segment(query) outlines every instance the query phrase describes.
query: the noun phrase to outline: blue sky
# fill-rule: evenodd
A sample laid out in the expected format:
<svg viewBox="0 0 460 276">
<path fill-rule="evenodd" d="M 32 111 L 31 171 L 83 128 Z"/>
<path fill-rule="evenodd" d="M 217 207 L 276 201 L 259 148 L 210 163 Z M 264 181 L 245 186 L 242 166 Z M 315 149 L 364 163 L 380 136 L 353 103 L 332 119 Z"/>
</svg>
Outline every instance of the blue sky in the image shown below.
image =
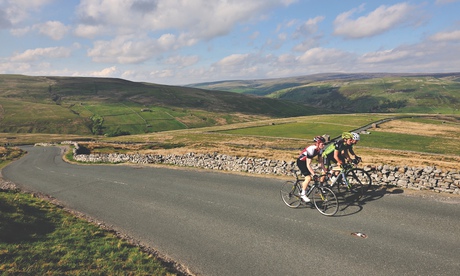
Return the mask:
<svg viewBox="0 0 460 276">
<path fill-rule="evenodd" d="M 394 1 L 320 0 L 67 0 L 0 0 L 0 74 L 22 74 L 36 76 L 82 76 L 123 78 L 129 80 L 174 85 L 223 80 L 275 78 L 333 72 L 354 73 L 372 72 L 427 73 L 460 72 L 460 0 Z"/>
</svg>

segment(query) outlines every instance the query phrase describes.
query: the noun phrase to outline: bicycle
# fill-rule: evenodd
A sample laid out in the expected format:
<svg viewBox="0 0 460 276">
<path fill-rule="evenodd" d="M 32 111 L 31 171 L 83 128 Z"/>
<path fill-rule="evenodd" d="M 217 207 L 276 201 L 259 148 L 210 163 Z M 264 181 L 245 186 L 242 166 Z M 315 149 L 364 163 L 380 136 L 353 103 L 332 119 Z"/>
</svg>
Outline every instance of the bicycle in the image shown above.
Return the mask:
<svg viewBox="0 0 460 276">
<path fill-rule="evenodd" d="M 330 170 L 326 175 L 325 181 L 330 184 L 328 185 L 332 188 L 336 187 L 338 192 L 341 193 L 341 189 L 345 188 L 345 192 L 349 192 L 355 195 L 359 198 L 369 189 L 372 184 L 372 181 L 370 175 L 364 169 L 355 167 L 357 164 L 346 163 L 342 165 L 340 172 L 338 176 L 334 176 L 334 170 Z"/>
<path fill-rule="evenodd" d="M 306 194 L 311 200 L 311 202 L 316 208 L 320 213 L 326 216 L 332 216 L 336 214 L 338 210 L 339 206 L 338 200 L 336 194 L 328 187 L 324 185 L 319 181 L 319 177 L 315 176 L 313 179 L 314 183 L 308 187 Z M 300 197 L 301 187 L 302 183 L 304 180 L 301 175 L 296 170 L 292 170 L 296 178 L 296 181 L 287 181 L 283 183 L 280 192 L 281 197 L 283 201 L 287 206 L 291 208 L 295 208 L 299 207 L 303 203 L 307 203 Z"/>
</svg>

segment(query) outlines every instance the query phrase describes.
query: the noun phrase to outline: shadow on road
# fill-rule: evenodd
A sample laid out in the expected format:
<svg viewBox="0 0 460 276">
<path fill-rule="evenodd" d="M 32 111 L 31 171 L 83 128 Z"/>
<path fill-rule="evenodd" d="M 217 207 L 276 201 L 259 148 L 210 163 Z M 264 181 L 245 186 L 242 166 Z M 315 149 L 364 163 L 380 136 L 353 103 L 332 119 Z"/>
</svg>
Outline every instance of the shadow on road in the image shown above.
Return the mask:
<svg viewBox="0 0 460 276">
<path fill-rule="evenodd" d="M 353 215 L 359 212 L 363 209 L 365 205 L 373 201 L 381 199 L 384 196 L 390 194 L 399 194 L 404 193 L 404 189 L 396 189 L 391 186 L 381 185 L 372 185 L 363 195 L 360 199 L 356 195 L 351 195 L 348 193 L 337 193 L 339 201 L 339 209 L 336 215 L 336 217 Z"/>
</svg>

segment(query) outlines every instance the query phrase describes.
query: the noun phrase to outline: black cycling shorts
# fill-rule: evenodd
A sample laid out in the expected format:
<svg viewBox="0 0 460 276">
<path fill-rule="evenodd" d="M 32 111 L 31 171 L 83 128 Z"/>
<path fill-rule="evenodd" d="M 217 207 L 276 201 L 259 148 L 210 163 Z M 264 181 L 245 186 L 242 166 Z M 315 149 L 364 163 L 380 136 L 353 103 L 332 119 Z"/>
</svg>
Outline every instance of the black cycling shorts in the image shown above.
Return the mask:
<svg viewBox="0 0 460 276">
<path fill-rule="evenodd" d="M 297 159 L 297 165 L 300 170 L 302 174 L 302 175 L 306 176 L 311 175 L 311 173 L 308 169 L 306 165 L 306 161 L 303 161 L 299 159 Z"/>
</svg>

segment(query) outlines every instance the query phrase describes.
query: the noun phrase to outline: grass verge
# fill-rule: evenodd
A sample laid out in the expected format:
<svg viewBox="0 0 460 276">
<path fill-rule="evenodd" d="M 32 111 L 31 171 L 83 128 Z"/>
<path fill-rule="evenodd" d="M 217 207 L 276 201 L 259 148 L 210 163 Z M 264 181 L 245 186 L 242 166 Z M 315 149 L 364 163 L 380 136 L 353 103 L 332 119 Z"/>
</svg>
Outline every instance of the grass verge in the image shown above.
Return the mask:
<svg viewBox="0 0 460 276">
<path fill-rule="evenodd" d="M 5 275 L 181 275 L 173 269 L 167 268 L 154 254 L 144 251 L 125 240 L 118 237 L 113 233 L 74 215 L 46 200 L 35 197 L 31 194 L 8 190 L 0 190 L 0 274 Z"/>
</svg>

